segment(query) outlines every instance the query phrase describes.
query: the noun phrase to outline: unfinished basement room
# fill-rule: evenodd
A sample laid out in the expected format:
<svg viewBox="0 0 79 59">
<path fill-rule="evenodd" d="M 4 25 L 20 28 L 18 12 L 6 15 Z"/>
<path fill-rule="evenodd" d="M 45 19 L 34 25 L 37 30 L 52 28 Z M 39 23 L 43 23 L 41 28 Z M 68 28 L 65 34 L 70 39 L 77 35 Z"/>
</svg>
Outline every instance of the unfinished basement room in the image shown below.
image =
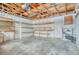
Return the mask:
<svg viewBox="0 0 79 59">
<path fill-rule="evenodd" d="M 0 3 L 0 55 L 79 55 L 79 4 L 75 3 Z"/>
</svg>

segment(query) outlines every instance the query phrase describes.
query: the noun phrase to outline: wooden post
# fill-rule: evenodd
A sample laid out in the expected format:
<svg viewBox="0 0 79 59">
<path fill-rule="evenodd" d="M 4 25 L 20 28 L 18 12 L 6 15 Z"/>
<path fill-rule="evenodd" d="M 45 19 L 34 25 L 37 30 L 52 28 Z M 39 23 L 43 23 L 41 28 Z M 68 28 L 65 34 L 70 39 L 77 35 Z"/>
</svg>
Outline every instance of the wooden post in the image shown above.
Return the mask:
<svg viewBox="0 0 79 59">
<path fill-rule="evenodd" d="M 15 39 L 15 21 L 14 23 L 14 41 Z"/>
</svg>

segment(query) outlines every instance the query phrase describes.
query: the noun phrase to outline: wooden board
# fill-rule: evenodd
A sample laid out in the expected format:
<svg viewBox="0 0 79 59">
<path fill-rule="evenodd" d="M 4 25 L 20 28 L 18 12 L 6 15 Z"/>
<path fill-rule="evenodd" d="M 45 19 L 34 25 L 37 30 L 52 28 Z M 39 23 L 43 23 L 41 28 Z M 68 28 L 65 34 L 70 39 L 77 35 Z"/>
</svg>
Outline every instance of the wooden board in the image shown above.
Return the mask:
<svg viewBox="0 0 79 59">
<path fill-rule="evenodd" d="M 0 26 L 13 26 L 13 22 L 4 21 L 0 21 Z"/>
<path fill-rule="evenodd" d="M 15 40 L 15 21 L 14 21 L 11 19 L 1 17 L 0 20 L 0 32 L 6 32 L 4 33 L 9 32 L 13 32 L 14 35 L 13 36 Z"/>
<path fill-rule="evenodd" d="M 3 43 L 4 39 L 4 36 L 1 32 L 0 34 L 0 43 Z"/>
<path fill-rule="evenodd" d="M 73 17 L 71 16 L 65 16 L 64 19 L 64 24 L 67 25 L 73 24 Z"/>
<path fill-rule="evenodd" d="M 10 19 L 6 18 L 0 18 L 0 31 L 9 31 L 16 30 L 14 29 L 15 23 L 14 25 L 15 22 Z"/>
</svg>

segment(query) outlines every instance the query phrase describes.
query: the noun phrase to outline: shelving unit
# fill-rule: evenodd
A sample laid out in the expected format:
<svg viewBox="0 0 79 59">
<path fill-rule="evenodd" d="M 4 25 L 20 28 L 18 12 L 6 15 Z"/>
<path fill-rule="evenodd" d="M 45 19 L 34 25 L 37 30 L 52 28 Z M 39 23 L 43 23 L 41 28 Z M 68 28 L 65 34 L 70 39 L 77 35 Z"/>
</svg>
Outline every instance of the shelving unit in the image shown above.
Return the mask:
<svg viewBox="0 0 79 59">
<path fill-rule="evenodd" d="M 21 32 L 23 35 L 22 34 L 22 38 L 24 34 L 25 35 L 27 35 L 24 37 L 29 37 L 29 35 L 33 34 L 33 29 L 32 31 L 33 27 L 32 24 L 26 23 L 22 23 L 21 26 Z"/>
<path fill-rule="evenodd" d="M 4 35 L 2 32 L 6 33 L 7 32 L 13 32 L 14 34 L 13 36 L 15 40 L 15 20 L 14 22 L 12 19 L 11 19 L 0 17 L 0 32 Z"/>
<path fill-rule="evenodd" d="M 56 29 L 54 27 L 54 22 L 47 22 L 45 23 L 41 23 L 35 24 L 34 29 L 33 27 L 34 35 L 35 36 L 40 36 L 38 37 L 44 36 L 48 38 L 49 34 Z"/>
<path fill-rule="evenodd" d="M 0 34 L 0 43 L 3 43 L 4 41 L 4 36 L 1 32 Z"/>
</svg>

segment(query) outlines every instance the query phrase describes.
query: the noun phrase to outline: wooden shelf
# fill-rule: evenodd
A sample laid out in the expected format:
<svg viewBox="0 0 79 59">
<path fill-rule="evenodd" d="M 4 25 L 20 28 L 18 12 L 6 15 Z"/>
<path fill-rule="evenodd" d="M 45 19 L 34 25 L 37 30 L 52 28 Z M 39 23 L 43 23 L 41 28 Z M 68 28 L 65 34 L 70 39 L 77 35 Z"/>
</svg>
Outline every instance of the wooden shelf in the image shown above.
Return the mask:
<svg viewBox="0 0 79 59">
<path fill-rule="evenodd" d="M 30 29 L 28 28 L 33 29 L 33 27 L 32 27 L 21 27 L 23 28 Z"/>
<path fill-rule="evenodd" d="M 36 34 L 40 34 L 38 35 L 45 34 L 47 35 L 51 33 L 33 33 Z"/>
<path fill-rule="evenodd" d="M 14 33 L 13 37 L 14 35 L 14 40 L 15 38 L 15 21 L 11 19 L 7 18 L 0 17 L 0 32 L 13 32 Z"/>
<path fill-rule="evenodd" d="M 16 26 L 16 28 L 20 28 L 27 29 L 33 29 L 33 27 L 24 27 Z"/>
<path fill-rule="evenodd" d="M 21 22 L 21 24 L 28 25 L 33 25 L 33 24 Z M 16 23 L 20 23 L 20 21 L 18 22 L 17 20 Z"/>
<path fill-rule="evenodd" d="M 33 30 L 36 31 L 55 31 L 53 30 Z"/>
<path fill-rule="evenodd" d="M 42 25 L 49 24 L 53 24 L 55 22 L 50 22 L 46 23 L 42 23 L 34 24 L 35 25 Z"/>
<path fill-rule="evenodd" d="M 24 33 L 34 33 L 32 32 L 21 32 Z"/>
<path fill-rule="evenodd" d="M 50 27 L 46 26 L 48 27 L 33 27 L 36 28 L 52 28 Z"/>
</svg>

